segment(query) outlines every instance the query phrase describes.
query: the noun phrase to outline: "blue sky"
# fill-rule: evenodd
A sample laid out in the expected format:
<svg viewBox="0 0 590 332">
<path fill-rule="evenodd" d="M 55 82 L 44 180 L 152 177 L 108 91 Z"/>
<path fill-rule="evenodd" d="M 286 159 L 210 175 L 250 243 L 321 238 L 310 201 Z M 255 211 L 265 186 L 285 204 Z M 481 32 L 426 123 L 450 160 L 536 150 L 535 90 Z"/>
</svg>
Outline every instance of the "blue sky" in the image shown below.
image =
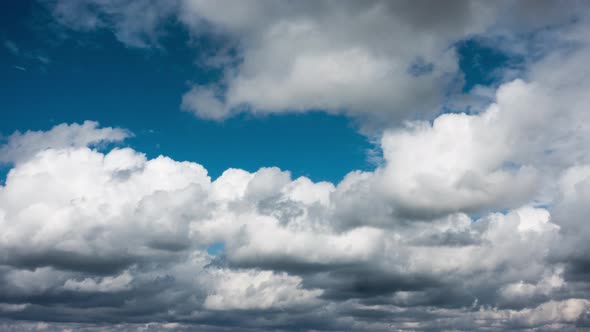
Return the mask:
<svg viewBox="0 0 590 332">
<path fill-rule="evenodd" d="M 204 37 L 187 45 L 187 32 L 175 23 L 159 42 L 159 47 L 145 50 L 127 46 L 116 40 L 113 34 L 104 30 L 88 33 L 69 30 L 56 24 L 44 7 L 33 1 L 11 2 L 3 17 L 0 81 L 3 115 L 0 131 L 5 136 L 17 130 L 46 130 L 55 124 L 95 120 L 106 126 L 115 126 L 129 129 L 136 135 L 125 143 L 152 157 L 162 154 L 178 160 L 196 161 L 206 166 L 212 176 L 217 178 L 226 168 L 237 167 L 252 171 L 264 166 L 276 166 L 292 172 L 294 176 L 306 176 L 316 181 L 338 182 L 345 174 L 354 169 L 371 170 L 376 166 L 372 157 L 377 150 L 367 137 L 359 133 L 357 125 L 347 117 L 318 112 L 264 116 L 243 115 L 220 122 L 200 119 L 179 109 L 182 91 L 186 90 L 190 83 L 205 84 L 217 81 L 221 74 L 218 70 L 198 65 L 199 53 L 208 53 L 219 44 Z M 509 58 L 499 51 L 484 46 L 473 39 L 458 44 L 461 70 L 465 76 L 464 91 L 468 91 L 477 84 L 491 85 L 499 83 L 493 70 L 504 67 Z M 13 53 L 11 45 L 18 47 L 18 54 Z"/>
<path fill-rule="evenodd" d="M 43 29 L 50 19 L 39 5 L 30 1 L 11 3 L 11 10 L 4 11 L 2 38 L 16 45 L 22 53 L 29 52 L 46 57 L 50 61 L 45 64 L 37 59 L 13 54 L 4 44 L 1 51 L 0 87 L 3 113 L 0 130 L 6 136 L 17 130 L 45 130 L 59 123 L 82 122 L 89 119 L 98 121 L 105 126 L 115 126 L 129 129 L 136 135 L 126 143 L 153 158 L 161 154 L 180 160 L 196 161 L 206 166 L 213 177 L 218 177 L 226 168 L 237 167 L 252 171 L 264 166 L 275 166 L 292 171 L 295 177 L 305 175 L 317 181 L 337 181 L 352 169 L 372 169 L 373 165 L 367 158 L 367 151 L 373 147 L 345 116 L 330 116 L 323 113 L 299 114 L 258 117 L 245 115 L 222 122 L 203 120 L 180 110 L 181 97 L 189 82 L 206 83 L 216 79 L 219 74 L 196 65 L 196 57 L 202 45 L 187 46 L 186 33 L 178 26 L 162 42 L 162 48 L 145 51 L 129 48 L 117 41 L 111 33 L 102 31 L 88 34 L 66 31 L 67 37 L 60 38 L 63 28 Z"/>
</svg>

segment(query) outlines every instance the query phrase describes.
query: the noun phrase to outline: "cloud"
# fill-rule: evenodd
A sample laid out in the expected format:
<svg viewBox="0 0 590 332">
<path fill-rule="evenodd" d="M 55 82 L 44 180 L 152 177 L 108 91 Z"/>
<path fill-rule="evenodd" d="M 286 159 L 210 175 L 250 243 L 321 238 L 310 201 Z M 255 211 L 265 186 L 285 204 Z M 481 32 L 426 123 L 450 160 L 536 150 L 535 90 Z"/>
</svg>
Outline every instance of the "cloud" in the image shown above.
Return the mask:
<svg viewBox="0 0 590 332">
<path fill-rule="evenodd" d="M 249 8 L 236 9 L 229 15 L 222 10 L 228 6 L 196 1 L 181 1 L 180 19 L 196 34 L 200 34 L 204 24 L 217 32 L 234 38 L 238 46 L 241 61 L 236 68 L 228 69 L 224 80 L 225 92 L 217 101 L 223 108 L 215 108 L 219 117 L 226 117 L 241 111 L 250 111 L 256 114 L 283 112 L 302 112 L 319 109 L 337 113 L 346 113 L 372 119 L 389 120 L 409 111 L 427 113 L 433 112 L 442 97 L 441 85 L 449 83 L 453 74 L 457 70 L 455 53 L 448 49 L 449 44 L 464 33 L 478 33 L 485 25 L 488 9 L 476 3 L 454 2 L 447 8 L 442 6 L 439 13 L 445 18 L 457 15 L 452 19 L 435 21 L 430 16 L 430 11 L 420 5 L 367 2 L 362 3 L 344 2 L 332 7 L 325 3 L 303 2 L 297 4 L 254 2 L 242 5 Z M 409 69 L 418 57 L 431 64 L 432 70 L 426 75 L 413 75 Z M 183 106 L 201 116 L 205 111 L 203 103 L 187 103 L 188 97 L 193 95 L 193 90 L 185 96 Z"/>
<path fill-rule="evenodd" d="M 555 247 L 554 258 L 567 264 L 566 275 L 577 282 L 584 280 L 590 273 L 590 262 L 584 253 L 590 248 L 586 240 L 590 232 L 590 228 L 585 220 L 587 220 L 587 215 L 590 210 L 587 203 L 587 196 L 590 191 L 590 164 L 575 165 L 563 171 L 559 179 L 559 187 L 560 197 L 555 207 L 555 217 L 560 223 L 562 227 L 562 231 L 569 240 L 557 248 Z"/>
<path fill-rule="evenodd" d="M 79 1 L 65 0 L 49 0 L 43 2 L 47 4 L 55 18 L 61 23 L 74 29 L 85 31 L 103 28 L 112 28 L 116 38 L 127 45 L 139 48 L 157 45 L 160 34 L 159 28 L 164 25 L 164 21 L 175 9 L 177 1 L 163 1 L 143 0 L 130 2 L 117 0 L 100 1 L 88 0 Z"/>
<path fill-rule="evenodd" d="M 0 302 L 6 304 L 8 318 L 71 321 L 83 314 L 89 322 L 102 317 L 115 324 L 121 315 L 139 321 L 175 322 L 211 326 L 248 326 L 256 330 L 279 325 L 287 329 L 345 329 L 344 316 L 358 329 L 387 330 L 389 313 L 374 309 L 358 309 L 363 306 L 382 306 L 399 309 L 407 319 L 424 328 L 448 314 L 427 312 L 427 308 L 444 306 L 471 328 L 479 326 L 468 309 L 474 303 L 504 326 L 540 326 L 576 323 L 584 317 L 585 304 L 555 296 L 577 290 L 577 284 L 568 282 L 563 262 L 552 263 L 547 249 L 558 245 L 564 235 L 548 209 L 524 206 L 502 213 L 491 213 L 474 220 L 462 212 L 448 212 L 433 219 L 408 219 L 398 214 L 389 214 L 403 204 L 373 186 L 384 176 L 382 169 L 366 173 L 352 172 L 339 184 L 315 183 L 305 178 L 292 179 L 290 173 L 276 168 L 264 168 L 252 173 L 232 168 L 213 181 L 202 166 L 189 162 L 177 162 L 166 157 L 151 159 L 129 148 L 101 152 L 79 145 L 96 140 L 80 133 L 80 125 L 60 125 L 49 131 L 35 133 L 36 139 L 23 140 L 21 135 L 10 136 L 26 151 L 42 150 L 18 159 L 0 190 L 1 259 Z M 57 127 L 63 137 L 73 137 L 81 142 L 64 144 L 60 139 L 53 149 L 38 144 L 56 136 Z M 244 323 L 243 312 L 267 312 L 268 320 Z M 541 320 L 543 304 L 558 307 L 564 313 Z M 224 242 L 224 249 L 217 257 L 205 253 L 208 245 Z M 377 202 L 383 209 L 358 208 L 358 201 Z M 364 324 L 363 316 L 371 311 L 377 325 Z M 508 310 L 517 310 L 523 318 L 506 320 Z M 573 171 L 563 183 L 576 183 L 579 171 Z M 286 315 L 299 314 L 300 320 L 286 319 Z M 355 223 L 346 223 L 357 216 L 366 218 Z M 316 316 L 318 310 L 325 313 L 323 319 Z M 56 302 L 62 309 L 55 311 Z"/>
<path fill-rule="evenodd" d="M 190 91 L 183 95 L 182 100 L 181 108 L 186 111 L 193 112 L 203 119 L 221 120 L 227 117 L 229 113 L 225 106 L 219 99 L 212 89 L 205 87 L 193 86 Z"/>
<path fill-rule="evenodd" d="M 114 323 L 121 314 L 139 321 L 182 321 L 209 326 L 244 326 L 243 312 L 270 311 L 269 322 L 249 322 L 252 329 L 271 327 L 329 329 L 382 329 L 389 324 L 424 329 L 431 324 L 465 324 L 463 330 L 478 329 L 481 320 L 466 308 L 480 308 L 489 325 L 493 321 L 504 327 L 568 326 L 584 322 L 583 306 L 567 300 L 585 297 L 583 276 L 587 274 L 584 236 L 585 196 L 587 149 L 579 149 L 586 141 L 585 80 L 578 65 L 588 50 L 581 48 L 575 52 L 547 59 L 532 67 L 527 81 L 517 80 L 499 86 L 494 103 L 478 114 L 443 114 L 431 123 L 409 121 L 405 127 L 386 131 L 382 139 L 383 163 L 373 172 L 352 171 L 340 183 L 314 182 L 304 177 L 293 179 L 289 172 L 270 167 L 252 173 L 232 168 L 213 181 L 202 166 L 161 156 L 152 160 L 129 148 L 110 148 L 102 152 L 86 146 L 121 140 L 131 134 L 119 128 L 99 128 L 97 123 L 59 125 L 48 131 L 15 133 L 0 147 L 4 160 L 15 163 L 0 190 L 1 260 L 1 302 L 10 305 L 30 304 L 4 314 L 15 319 L 28 319 L 69 321 L 82 314 L 90 320 L 106 317 Z M 553 306 L 581 313 L 540 319 L 536 312 Z M 389 307 L 404 313 L 407 324 L 387 321 L 392 312 L 367 306 Z M 205 253 L 208 245 L 223 242 L 223 251 L 215 257 Z M 574 76 L 557 77 L 552 67 L 557 61 Z M 444 317 L 441 307 L 451 309 L 458 322 L 450 323 Z M 285 320 L 283 313 L 297 313 L 301 320 Z M 362 317 L 370 313 L 378 325 L 368 325 Z M 225 320 L 215 320 L 213 312 L 224 314 Z M 59 303 L 64 309 L 56 313 L 52 303 Z M 533 207 L 541 198 L 550 205 Z M 323 319 L 316 317 L 317 309 L 326 312 Z M 83 300 L 93 313 L 78 306 Z M 536 120 L 535 115 L 552 121 Z"/>
<path fill-rule="evenodd" d="M 64 289 L 75 291 L 84 292 L 114 292 L 123 290 L 130 289 L 130 284 L 134 278 L 127 272 L 125 272 L 115 277 L 107 277 L 101 278 L 101 280 L 97 282 L 96 279 L 86 278 L 80 281 L 71 279 L 67 280 L 64 285 L 63 284 Z"/>
<path fill-rule="evenodd" d="M 417 123 L 407 130 L 403 130 L 386 134 L 382 139 L 383 153 L 388 165 L 383 171 L 384 191 L 390 191 L 403 204 L 402 208 L 410 214 L 434 212 L 438 209 L 445 214 L 455 210 L 472 211 L 493 207 L 500 208 L 521 204 L 528 199 L 535 188 L 536 172 L 534 168 L 516 164 L 508 166 L 510 149 L 508 138 L 503 132 L 503 126 L 494 124 L 501 113 L 509 112 L 513 110 L 499 111 L 493 106 L 485 112 L 477 115 L 455 114 L 444 114 L 435 119 L 433 124 Z"/>
<path fill-rule="evenodd" d="M 213 310 L 228 310 L 279 309 L 283 310 L 293 306 L 317 304 L 317 297 L 321 294 L 321 290 L 310 290 L 300 289 L 301 278 L 290 276 L 284 273 L 276 274 L 270 271 L 242 271 L 220 270 L 209 270 L 207 279 L 214 284 L 205 286 L 212 292 L 204 299 L 204 307 Z"/>
<path fill-rule="evenodd" d="M 501 46 L 508 52 L 526 54 L 529 47 L 525 36 L 567 25 L 585 13 L 584 5 L 561 6 L 556 2 L 529 2 L 489 4 L 477 1 L 453 1 L 439 4 L 423 1 L 403 1 L 394 3 L 385 1 L 321 1 L 302 1 L 295 3 L 284 1 L 209 2 L 196 0 L 160 1 L 78 1 L 62 0 L 47 2 L 58 21 L 76 30 L 110 29 L 121 42 L 134 47 L 158 46 L 159 37 L 165 34 L 167 22 L 176 21 L 194 37 L 209 36 L 220 51 L 207 56 L 201 61 L 203 65 L 222 66 L 223 76 L 218 82 L 194 86 L 183 96 L 181 108 L 205 119 L 222 120 L 242 112 L 260 114 L 322 110 L 331 113 L 343 113 L 359 119 L 364 129 L 370 132 L 383 129 L 404 119 L 431 119 L 461 88 L 461 71 L 454 45 L 463 40 L 479 37 Z M 541 17 L 532 13 L 555 13 Z"/>
<path fill-rule="evenodd" d="M 188 326 L 268 328 L 386 330 L 391 327 L 425 329 L 437 326 L 458 326 L 467 331 L 495 323 L 500 329 L 570 327 L 585 323 L 587 261 L 584 257 L 587 166 L 585 112 L 586 80 L 579 66 L 588 49 L 581 48 L 574 52 L 548 59 L 531 68 L 527 80 L 515 80 L 499 87 L 493 103 L 479 114 L 442 114 L 431 123 L 416 121 L 385 132 L 382 139 L 383 163 L 372 172 L 351 171 L 340 183 L 314 182 L 304 177 L 293 179 L 290 172 L 271 167 L 252 172 L 230 168 L 214 181 L 200 164 L 176 161 L 164 156 L 151 159 L 130 148 L 95 149 L 93 145 L 121 140 L 132 134 L 117 128 L 100 128 L 97 123 L 63 124 L 46 131 L 15 133 L 0 148 L 4 160 L 14 163 L 0 191 L 0 262 L 0 303 L 6 303 L 3 315 L 13 319 L 67 321 L 98 321 L 116 323 L 124 316 L 138 322 L 176 322 Z M 265 312 L 268 320 L 246 322 L 247 313 Z M 572 74 L 559 77 L 551 68 L 557 61 Z M 207 253 L 208 246 L 223 242 L 223 249 L 215 257 Z M 545 310 L 559 313 L 541 318 Z M 535 207 L 541 199 L 549 204 Z M 536 120 L 535 115 L 552 121 Z"/>
<path fill-rule="evenodd" d="M 271 166 L 252 172 L 230 168 L 215 180 L 197 163 L 176 161 L 163 155 L 152 159 L 133 149 L 108 146 L 132 135 L 122 128 L 100 127 L 97 122 L 58 125 L 47 131 L 15 132 L 0 145 L 0 160 L 12 166 L 0 191 L 0 291 L 1 329 L 8 330 L 236 330 L 340 330 L 371 331 L 412 330 L 574 330 L 590 327 L 590 311 L 587 202 L 590 193 L 589 114 L 588 24 L 582 19 L 555 27 L 570 18 L 574 5 L 540 21 L 534 18 L 536 11 L 556 4 L 490 5 L 486 3 L 457 1 L 433 6 L 424 2 L 344 2 L 336 6 L 329 2 L 238 2 L 221 9 L 219 3 L 195 1 L 161 2 L 157 1 L 58 1 L 48 4 L 61 23 L 83 30 L 109 28 L 125 44 L 140 47 L 156 46 L 164 20 L 174 16 L 194 36 L 206 35 L 226 39 L 240 61 L 224 70 L 224 79 L 218 84 L 192 87 L 183 100 L 183 109 L 216 121 L 238 113 L 302 112 L 319 108 L 334 113 L 341 112 L 382 127 L 378 139 L 383 161 L 371 171 L 351 171 L 339 183 L 317 182 Z M 556 34 L 563 43 L 531 60 L 519 77 L 485 89 L 489 104 L 469 113 L 435 113 L 444 105 L 444 87 L 449 87 L 459 70 L 453 42 L 481 34 L 514 42 L 512 53 L 531 49 L 514 34 L 526 34 L 539 28 L 549 30 L 534 40 L 552 40 Z M 223 247 L 213 256 L 206 251 L 212 244 Z M 517 23 L 517 13 L 534 13 Z"/>
<path fill-rule="evenodd" d="M 0 147 L 0 162 L 9 163 L 19 162 L 34 157 L 35 154 L 45 149 L 51 148 L 82 147 L 103 143 L 115 142 L 120 141 L 130 136 L 128 131 L 118 128 L 98 128 L 98 122 L 90 121 L 86 121 L 82 124 L 65 124 L 57 125 L 48 132 L 32 131 L 27 131 L 24 133 L 16 132 L 7 138 L 7 143 Z"/>
</svg>

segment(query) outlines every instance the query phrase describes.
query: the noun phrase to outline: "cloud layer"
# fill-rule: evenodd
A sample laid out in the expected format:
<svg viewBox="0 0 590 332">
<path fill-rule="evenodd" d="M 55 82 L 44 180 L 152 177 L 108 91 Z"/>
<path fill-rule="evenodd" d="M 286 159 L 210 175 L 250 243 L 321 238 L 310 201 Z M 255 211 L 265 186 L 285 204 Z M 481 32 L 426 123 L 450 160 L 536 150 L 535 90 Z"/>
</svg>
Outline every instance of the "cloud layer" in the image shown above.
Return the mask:
<svg viewBox="0 0 590 332">
<path fill-rule="evenodd" d="M 175 330 L 201 325 L 220 328 L 343 329 L 368 330 L 409 329 L 475 329 L 494 326 L 500 331 L 512 328 L 572 329 L 589 324 L 590 304 L 586 291 L 587 261 L 586 192 L 590 190 L 588 149 L 578 149 L 588 136 L 586 103 L 588 81 L 578 65 L 589 51 L 580 47 L 576 52 L 550 57 L 531 68 L 528 81 L 516 80 L 499 87 L 494 102 L 478 114 L 442 114 L 431 123 L 416 121 L 384 133 L 381 143 L 384 163 L 372 172 L 351 171 L 340 183 L 314 182 L 304 177 L 293 179 L 288 171 L 267 167 L 253 173 L 231 168 L 213 181 L 201 165 L 191 162 L 179 162 L 163 156 L 151 160 L 129 148 L 115 148 L 102 152 L 86 146 L 122 140 L 129 134 L 119 128 L 101 128 L 95 123 L 59 125 L 46 132 L 29 132 L 11 135 L 2 150 L 14 165 L 0 191 L 0 206 L 3 315 L 14 319 L 72 321 L 140 322 L 159 329 L 169 321 Z M 572 79 L 557 79 L 553 65 L 558 60 L 561 71 L 572 69 Z M 221 254 L 209 254 L 209 247 L 223 244 Z M 134 329 L 132 324 L 110 329 Z"/>
<path fill-rule="evenodd" d="M 576 331 L 590 328 L 589 208 L 590 186 L 590 83 L 588 26 L 583 5 L 563 8 L 539 21 L 536 14 L 557 4 L 459 1 L 436 5 L 430 2 L 233 2 L 226 4 L 197 1 L 85 1 L 49 1 L 48 6 L 59 22 L 80 30 L 110 28 L 121 42 L 134 47 L 157 46 L 163 23 L 172 16 L 195 37 L 206 34 L 226 41 L 226 47 L 201 61 L 223 68 L 224 80 L 204 86 L 194 86 L 183 97 L 182 108 L 208 119 L 222 119 L 240 112 L 254 113 L 323 111 L 350 114 L 377 137 L 383 161 L 371 172 L 351 170 L 339 183 L 317 182 L 271 166 L 254 172 L 231 168 L 213 180 L 202 165 L 161 156 L 153 159 L 120 143 L 133 134 L 122 128 L 101 127 L 95 122 L 60 124 L 46 131 L 15 132 L 0 145 L 0 162 L 12 165 L 0 193 L 0 329 L 8 331 L 66 330 L 93 331 L 243 331 L 332 330 L 377 331 L 506 330 Z M 453 43 L 475 35 L 492 39 L 507 52 L 536 52 L 517 77 L 487 88 L 489 100 L 468 113 L 441 113 L 449 88 L 461 73 Z M 555 46 L 530 45 L 519 35 L 535 33 L 531 40 Z"/>
</svg>

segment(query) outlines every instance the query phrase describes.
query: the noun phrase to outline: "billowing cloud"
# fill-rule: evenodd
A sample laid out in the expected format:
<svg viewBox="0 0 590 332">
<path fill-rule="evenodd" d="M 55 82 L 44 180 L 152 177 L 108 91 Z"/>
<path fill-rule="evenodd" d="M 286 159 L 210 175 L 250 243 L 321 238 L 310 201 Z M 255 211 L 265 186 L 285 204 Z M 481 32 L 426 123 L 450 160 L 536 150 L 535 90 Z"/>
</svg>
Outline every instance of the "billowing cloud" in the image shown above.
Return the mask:
<svg viewBox="0 0 590 332">
<path fill-rule="evenodd" d="M 208 65 L 223 65 L 223 82 L 195 86 L 184 96 L 182 107 L 202 117 L 219 120 L 243 111 L 262 113 L 319 110 L 341 112 L 382 127 L 376 134 L 383 161 L 371 171 L 352 170 L 339 183 L 317 182 L 271 166 L 251 172 L 233 167 L 214 180 L 198 163 L 161 156 L 150 159 L 135 149 L 109 145 L 132 135 L 122 128 L 102 128 L 95 122 L 58 125 L 47 131 L 30 131 L 9 135 L 0 147 L 0 161 L 12 165 L 0 190 L 0 329 L 11 331 L 59 330 L 102 331 L 180 331 L 337 330 L 372 331 L 505 330 L 576 331 L 590 327 L 588 222 L 590 189 L 590 83 L 588 25 L 574 5 L 538 21 L 535 16 L 555 3 L 490 4 L 486 2 L 458 1 L 437 5 L 427 2 L 268 2 L 140 1 L 50 1 L 49 7 L 60 22 L 82 31 L 109 27 L 120 41 L 136 48 L 156 45 L 164 22 L 172 16 L 194 36 L 205 35 L 227 41 L 225 51 L 207 59 Z M 459 70 L 453 43 L 475 35 L 497 38 L 508 53 L 539 49 L 522 44 L 521 34 L 538 33 L 537 28 L 548 28 L 534 41 L 560 40 L 553 51 L 545 50 L 527 59 L 526 69 L 515 78 L 485 90 L 490 102 L 468 113 L 438 113 Z M 521 23 L 513 18 L 523 13 Z"/>
<path fill-rule="evenodd" d="M 86 121 L 82 124 L 63 124 L 53 127 L 51 131 L 47 132 L 33 131 L 28 131 L 21 133 L 17 131 L 7 138 L 7 142 L 0 147 L 0 162 L 9 163 L 18 162 L 30 158 L 43 149 L 73 147 L 83 147 L 87 146 L 120 141 L 130 136 L 130 132 L 119 128 L 98 128 L 99 124 L 94 121 Z"/>
<path fill-rule="evenodd" d="M 64 308 L 54 320 L 71 321 L 82 313 L 90 320 L 107 317 L 114 324 L 120 314 L 143 322 L 179 322 L 171 328 L 177 330 L 199 325 L 262 329 L 279 326 L 285 329 L 349 329 L 384 330 L 393 326 L 402 329 L 428 329 L 434 326 L 461 326 L 466 330 L 492 325 L 502 328 L 566 328 L 587 323 L 588 304 L 578 291 L 586 284 L 579 279 L 581 257 L 564 242 L 583 240 L 574 208 L 562 209 L 580 204 L 588 177 L 587 166 L 558 167 L 551 156 L 521 155 L 523 131 L 512 132 L 511 122 L 524 108 L 512 105 L 515 95 L 531 98 L 548 83 L 515 81 L 500 87 L 495 103 L 482 113 L 441 115 L 431 124 L 418 122 L 385 134 L 382 143 L 385 163 L 373 172 L 351 172 L 340 183 L 314 182 L 304 177 L 293 179 L 289 172 L 267 167 L 253 173 L 231 168 L 213 181 L 202 166 L 191 162 L 180 162 L 161 156 L 152 160 L 129 148 L 113 148 L 104 152 L 84 146 L 100 140 L 119 141 L 123 131 L 90 127 L 103 135 L 78 135 L 81 125 L 59 125 L 46 132 L 34 132 L 35 139 L 24 140 L 21 134 L 13 135 L 2 149 L 20 142 L 26 157 L 16 158 L 0 194 L 0 206 L 3 314 L 14 319 L 43 319 L 55 314 L 54 303 Z M 563 172 L 554 198 L 556 209 L 531 205 L 543 190 L 544 177 Z M 245 312 L 264 312 L 268 319 L 244 322 Z M 221 254 L 207 254 L 208 247 L 221 244 Z M 573 125 L 572 141 L 585 133 Z M 579 117 L 577 108 L 569 108 L 569 116 Z M 372 324 L 366 323 L 366 314 L 378 319 Z M 285 315 L 298 314 L 296 322 Z M 571 146 L 564 137 L 563 150 Z M 542 122 L 531 128 L 544 129 Z M 465 176 L 473 179 L 464 186 Z"/>
<path fill-rule="evenodd" d="M 569 24 L 583 13 L 581 4 L 573 3 L 569 6 L 561 6 L 556 2 L 504 2 L 491 4 L 483 1 L 452 1 L 439 4 L 426 1 L 299 1 L 294 3 L 286 1 L 202 1 L 198 0 L 158 1 L 79 1 L 61 0 L 48 2 L 55 17 L 69 27 L 81 30 L 105 28 L 112 29 L 119 40 L 127 45 L 143 47 L 158 44 L 158 38 L 171 18 L 177 22 L 194 37 L 207 36 L 220 43 L 211 54 L 201 55 L 200 64 L 223 69 L 224 76 L 220 81 L 192 87 L 182 98 L 181 108 L 205 119 L 221 120 L 242 112 L 260 114 L 322 110 L 332 113 L 344 113 L 359 119 L 365 129 L 382 128 L 407 118 L 430 117 L 439 111 L 450 95 L 458 94 L 462 84 L 462 76 L 455 44 L 478 35 L 517 53 L 527 49 L 526 42 L 516 37 Z M 536 13 L 543 13 L 543 20 L 535 19 Z"/>
<path fill-rule="evenodd" d="M 310 290 L 300 289 L 301 278 L 280 274 L 276 274 L 270 271 L 236 271 L 217 269 L 207 271 L 208 274 L 205 279 L 212 284 L 203 286 L 211 292 L 205 299 L 203 304 L 206 309 L 223 310 L 287 309 L 292 306 L 310 305 L 317 301 L 317 297 L 321 294 L 321 290 Z"/>
</svg>

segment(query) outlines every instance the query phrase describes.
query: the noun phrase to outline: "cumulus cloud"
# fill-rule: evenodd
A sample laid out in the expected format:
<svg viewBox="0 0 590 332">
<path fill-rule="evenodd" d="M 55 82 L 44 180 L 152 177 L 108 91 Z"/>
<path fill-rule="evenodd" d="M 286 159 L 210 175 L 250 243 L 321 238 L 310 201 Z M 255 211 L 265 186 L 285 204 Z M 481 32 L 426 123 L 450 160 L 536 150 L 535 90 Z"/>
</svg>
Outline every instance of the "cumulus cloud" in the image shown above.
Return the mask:
<svg viewBox="0 0 590 332">
<path fill-rule="evenodd" d="M 240 61 L 224 71 L 223 83 L 192 87 L 181 107 L 205 118 L 219 120 L 242 111 L 263 113 L 319 109 L 347 114 L 388 127 L 378 136 L 383 161 L 372 171 L 351 171 L 339 183 L 317 182 L 271 166 L 252 172 L 230 168 L 215 180 L 197 163 L 176 161 L 164 155 L 151 159 L 135 149 L 107 146 L 132 135 L 122 128 L 102 128 L 95 122 L 58 125 L 47 131 L 29 131 L 8 136 L 0 147 L 0 160 L 12 166 L 0 191 L 0 316 L 0 330 L 148 331 L 153 330 L 353 330 L 357 331 L 426 330 L 576 330 L 590 327 L 588 212 L 590 192 L 590 116 L 587 22 L 570 19 L 575 5 L 541 21 L 525 16 L 517 23 L 513 13 L 536 13 L 544 5 L 456 1 L 440 5 L 424 2 L 265 2 L 261 1 L 224 3 L 196 1 L 87 1 L 49 1 L 49 7 L 61 22 L 79 30 L 111 28 L 119 40 L 131 46 L 146 47 L 156 45 L 164 20 L 173 16 L 195 36 L 205 33 L 228 40 Z M 471 35 L 488 34 L 505 39 L 507 30 L 520 34 L 569 21 L 542 38 L 560 37 L 564 44 L 531 60 L 520 77 L 489 88 L 490 103 L 475 112 L 434 115 L 459 68 L 452 44 Z"/>
<path fill-rule="evenodd" d="M 204 299 L 204 308 L 215 310 L 228 310 L 235 309 L 239 310 L 268 309 L 287 309 L 292 306 L 310 305 L 317 301 L 317 297 L 321 294 L 321 290 L 310 290 L 300 289 L 301 278 L 288 275 L 284 273 L 278 274 L 268 271 L 235 271 L 218 269 L 207 271 L 208 275 L 206 279 L 213 284 L 204 286 L 212 292 Z"/>
<path fill-rule="evenodd" d="M 114 277 L 105 277 L 100 279 L 100 281 L 96 281 L 95 279 L 87 278 L 80 281 L 71 279 L 67 280 L 64 285 L 63 284 L 64 289 L 75 291 L 84 292 L 114 292 L 129 289 L 133 278 L 128 272 L 126 272 Z"/>
<path fill-rule="evenodd" d="M 45 149 L 54 148 L 77 147 L 84 147 L 90 145 L 120 141 L 130 136 L 130 132 L 119 128 L 98 128 L 98 122 L 92 121 L 86 121 L 81 124 L 63 124 L 57 125 L 47 132 L 35 131 L 27 131 L 23 133 L 17 132 L 6 138 L 6 144 L 0 145 L 0 162 L 11 163 L 22 161 L 32 157 L 37 153 Z"/>
<path fill-rule="evenodd" d="M 182 108 L 206 119 L 220 120 L 242 112 L 261 114 L 321 110 L 352 115 L 368 130 L 379 129 L 403 119 L 430 117 L 441 109 L 441 104 L 461 88 L 461 73 L 455 48 L 457 42 L 478 36 L 492 40 L 513 53 L 526 52 L 527 46 L 520 36 L 567 24 L 580 16 L 582 5 L 561 6 L 555 2 L 504 2 L 492 4 L 481 1 L 452 1 L 439 4 L 426 1 L 362 1 L 300 1 L 295 3 L 284 1 L 220 1 L 212 2 L 195 0 L 161 1 L 61 1 L 48 1 L 49 7 L 60 22 L 74 29 L 111 29 L 120 41 L 131 46 L 158 45 L 158 36 L 163 34 L 165 24 L 171 17 L 195 37 L 206 35 L 220 41 L 219 51 L 201 60 L 204 65 L 217 66 L 223 63 L 223 77 L 219 82 L 193 86 L 182 98 Z M 544 13 L 543 20 L 536 19 L 535 13 Z"/>
<path fill-rule="evenodd" d="M 457 205 L 443 211 L 432 201 L 431 212 L 409 216 L 397 212 L 407 202 L 381 188 L 391 176 L 405 175 L 403 170 L 388 173 L 401 157 L 390 158 L 390 150 L 384 146 L 385 164 L 374 172 L 352 172 L 338 184 L 292 178 L 289 172 L 267 167 L 253 173 L 231 168 L 212 181 L 203 167 L 192 162 L 178 162 L 162 156 L 151 160 L 129 148 L 115 148 L 104 152 L 74 144 L 58 144 L 16 161 L 0 191 L 0 206 L 2 278 L 4 313 L 11 318 L 41 319 L 52 314 L 55 300 L 65 307 L 56 319 L 67 321 L 80 314 L 117 320 L 116 315 L 133 315 L 137 320 L 183 321 L 214 326 L 246 325 L 258 329 L 280 325 L 286 328 L 337 329 L 347 316 L 357 329 L 377 330 L 393 324 L 425 328 L 449 314 L 427 308 L 443 304 L 465 325 L 474 328 L 484 319 L 500 326 L 569 326 L 585 319 L 586 302 L 566 296 L 580 285 L 568 280 L 568 265 L 562 260 L 556 260 L 548 250 L 563 241 L 562 227 L 548 209 L 527 205 L 473 219 Z M 474 161 L 456 167 L 451 161 L 439 161 L 452 172 L 487 170 L 487 165 L 502 166 L 506 152 L 479 160 L 472 150 L 465 151 Z M 583 168 L 571 168 L 562 179 L 563 201 L 576 201 L 578 184 L 585 173 Z M 255 321 L 243 325 L 242 312 L 269 311 L 269 322 Z M 457 126 L 455 144 L 463 143 L 461 126 L 468 115 L 455 115 L 446 126 Z M 388 322 L 388 310 L 374 308 L 375 304 L 400 311 L 406 323 Z M 392 145 L 422 140 L 415 127 L 404 129 L 409 141 L 392 140 Z M 207 246 L 223 242 L 223 250 L 217 257 L 206 253 Z M 33 145 L 56 135 L 54 130 L 37 133 Z M 436 153 L 426 144 L 413 147 L 417 153 L 428 153 L 436 160 Z M 364 315 L 371 313 L 381 319 L 374 325 L 362 324 Z M 486 112 L 470 117 L 489 126 Z M 78 125 L 63 125 L 55 128 L 78 133 Z M 302 322 L 285 319 L 286 312 L 301 315 Z M 83 300 L 96 310 L 90 313 L 76 304 Z M 557 313 L 541 318 L 543 312 L 554 307 Z M 448 185 L 446 195 L 455 195 L 456 186 Z M 316 317 L 318 310 L 329 316 L 328 321 Z M 479 307 L 478 318 L 466 308 Z M 437 122 L 424 131 L 439 130 Z M 215 320 L 216 313 L 224 315 L 226 321 Z M 438 141 L 438 135 L 426 135 L 427 139 Z M 485 128 L 472 131 L 485 136 Z M 493 107 L 497 113 L 511 111 Z M 405 171 L 430 170 L 418 167 Z M 476 146 L 477 138 L 468 138 Z"/>
</svg>

